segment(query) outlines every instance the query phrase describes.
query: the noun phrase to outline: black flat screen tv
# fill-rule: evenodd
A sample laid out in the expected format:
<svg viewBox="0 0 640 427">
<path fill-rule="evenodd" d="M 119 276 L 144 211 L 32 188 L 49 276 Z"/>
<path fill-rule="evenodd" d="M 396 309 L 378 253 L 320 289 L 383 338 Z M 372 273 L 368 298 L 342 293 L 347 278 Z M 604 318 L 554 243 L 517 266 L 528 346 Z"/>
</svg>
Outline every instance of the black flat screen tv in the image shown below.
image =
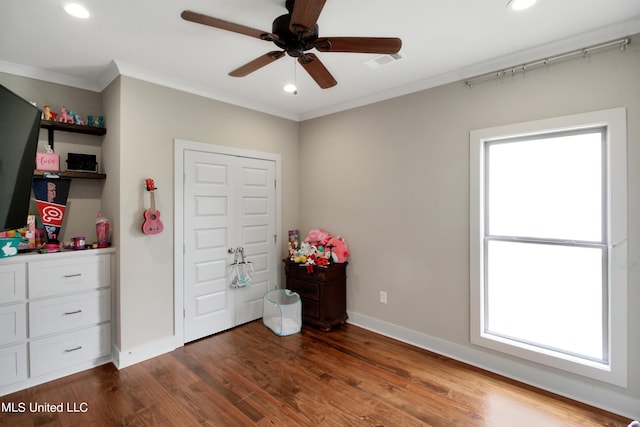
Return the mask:
<svg viewBox="0 0 640 427">
<path fill-rule="evenodd" d="M 0 84 L 0 231 L 20 228 L 26 226 L 30 203 L 32 182 L 40 127 L 41 112 L 38 108 Z"/>
</svg>

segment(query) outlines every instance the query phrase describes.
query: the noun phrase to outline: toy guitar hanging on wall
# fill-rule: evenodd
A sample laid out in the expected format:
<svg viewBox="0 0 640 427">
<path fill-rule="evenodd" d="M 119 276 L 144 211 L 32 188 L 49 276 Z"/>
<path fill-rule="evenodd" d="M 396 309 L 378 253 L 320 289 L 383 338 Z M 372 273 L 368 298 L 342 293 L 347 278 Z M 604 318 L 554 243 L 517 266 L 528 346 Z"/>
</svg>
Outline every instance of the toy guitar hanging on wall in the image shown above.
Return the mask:
<svg viewBox="0 0 640 427">
<path fill-rule="evenodd" d="M 155 203 L 155 198 L 154 191 L 156 188 L 154 184 L 154 180 L 149 178 L 145 180 L 146 184 L 146 190 L 150 192 L 150 197 L 151 205 L 150 209 L 144 210 L 144 218 L 145 220 L 142 226 L 142 230 L 144 234 L 152 235 L 153 234 L 160 234 L 163 230 L 163 225 L 160 219 L 160 212 L 156 210 Z"/>
</svg>

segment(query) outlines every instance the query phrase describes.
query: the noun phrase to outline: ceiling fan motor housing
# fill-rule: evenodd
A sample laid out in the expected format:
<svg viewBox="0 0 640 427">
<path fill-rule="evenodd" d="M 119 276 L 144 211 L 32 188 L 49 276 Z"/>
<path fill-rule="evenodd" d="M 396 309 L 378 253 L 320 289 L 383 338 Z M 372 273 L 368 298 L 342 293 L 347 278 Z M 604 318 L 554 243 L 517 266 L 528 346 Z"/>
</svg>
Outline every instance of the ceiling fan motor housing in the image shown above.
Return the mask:
<svg viewBox="0 0 640 427">
<path fill-rule="evenodd" d="M 285 7 L 289 13 L 279 16 L 273 21 L 271 33 L 263 30 L 236 23 L 187 10 L 182 12 L 181 17 L 188 21 L 272 42 L 281 50 L 268 52 L 229 72 L 231 77 L 244 77 L 266 66 L 283 57 L 285 53 L 297 59 L 297 61 L 322 89 L 329 89 L 338 83 L 318 57 L 313 53 L 307 51 L 315 48 L 321 52 L 336 52 L 382 54 L 394 54 L 400 50 L 402 43 L 400 39 L 387 37 L 318 37 L 319 31 L 317 21 L 327 0 L 292 0 L 285 0 Z"/>
<path fill-rule="evenodd" d="M 278 17 L 273 21 L 272 28 L 272 33 L 278 36 L 278 40 L 273 40 L 274 43 L 280 48 L 286 51 L 289 56 L 295 57 L 299 57 L 303 56 L 305 51 L 309 50 L 315 47 L 314 43 L 318 36 L 318 25 L 316 24 L 312 33 L 305 33 L 304 37 L 300 34 L 293 33 L 290 29 L 291 14 L 285 14 Z"/>
</svg>

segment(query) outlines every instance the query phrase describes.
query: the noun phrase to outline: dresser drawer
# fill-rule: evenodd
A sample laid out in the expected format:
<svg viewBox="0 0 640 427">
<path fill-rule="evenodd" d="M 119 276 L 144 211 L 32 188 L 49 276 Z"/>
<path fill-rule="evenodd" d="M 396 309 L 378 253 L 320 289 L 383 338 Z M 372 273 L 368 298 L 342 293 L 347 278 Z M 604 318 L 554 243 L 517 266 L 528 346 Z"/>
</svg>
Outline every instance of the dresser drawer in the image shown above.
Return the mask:
<svg viewBox="0 0 640 427">
<path fill-rule="evenodd" d="M 21 304 L 17 304 L 5 306 L 0 306 L 0 345 L 26 341 L 26 312 L 25 303 Z"/>
<path fill-rule="evenodd" d="M 27 379 L 27 366 L 26 343 L 19 344 L 0 348 L 0 386 L 11 384 L 20 381 Z"/>
<path fill-rule="evenodd" d="M 296 279 L 288 278 L 286 288 L 292 290 L 296 292 L 303 298 L 318 300 L 320 295 L 319 294 L 319 286 L 322 286 L 317 283 L 300 280 Z"/>
<path fill-rule="evenodd" d="M 14 264 L 0 265 L 0 304 L 15 302 L 24 300 L 26 296 L 26 265 L 23 263 L 19 264 Z"/>
<path fill-rule="evenodd" d="M 310 274 L 307 269 L 286 259 L 284 263 L 286 278 L 286 288 L 296 292 L 300 295 L 302 302 L 302 319 L 304 323 L 321 328 L 324 331 L 328 331 L 335 326 L 345 323 L 348 318 L 346 310 L 346 262 L 334 264 L 324 267 L 314 267 Z"/>
<path fill-rule="evenodd" d="M 310 281 L 315 281 L 324 282 L 346 277 L 346 268 L 347 262 L 334 264 L 324 267 L 316 266 L 313 268 L 313 272 L 309 273 L 304 265 L 294 263 L 288 260 L 284 260 L 285 266 L 285 270 L 287 277 Z"/>
<path fill-rule="evenodd" d="M 44 335 L 92 325 L 102 322 L 111 320 L 111 292 L 108 288 L 104 290 L 34 301 L 29 304 L 29 334 L 32 339 Z"/>
<path fill-rule="evenodd" d="M 306 299 L 302 299 L 302 312 L 303 316 L 309 317 L 318 318 L 320 314 L 320 305 L 318 301 L 315 301 Z"/>
<path fill-rule="evenodd" d="M 111 276 L 110 255 L 80 257 L 73 259 L 62 259 L 29 263 L 29 298 L 37 298 L 106 287 L 110 287 Z"/>
<path fill-rule="evenodd" d="M 30 344 L 30 366 L 31 376 L 37 376 L 73 366 L 85 362 L 90 362 L 111 355 L 111 324 L 105 324 L 89 328 L 47 338 L 31 340 Z"/>
</svg>

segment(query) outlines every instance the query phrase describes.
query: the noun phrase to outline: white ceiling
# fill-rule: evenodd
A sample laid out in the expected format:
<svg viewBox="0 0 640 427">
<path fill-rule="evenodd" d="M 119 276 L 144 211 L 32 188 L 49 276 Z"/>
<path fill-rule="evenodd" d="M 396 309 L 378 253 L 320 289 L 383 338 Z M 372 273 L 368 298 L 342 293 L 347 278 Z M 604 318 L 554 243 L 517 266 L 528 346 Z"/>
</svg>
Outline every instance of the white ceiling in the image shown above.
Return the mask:
<svg viewBox="0 0 640 427">
<path fill-rule="evenodd" d="M 274 18 L 286 12 L 283 0 L 78 0 L 93 14 L 86 20 L 73 19 L 62 10 L 63 0 L 2 0 L 0 19 L 0 71 L 27 76 L 97 91 L 102 90 L 118 73 L 135 77 L 294 120 L 303 120 L 508 67 L 640 32 L 640 0 L 541 0 L 530 10 L 517 13 L 506 8 L 506 0 L 328 0 L 318 20 L 320 36 L 364 36 L 397 37 L 402 38 L 401 60 L 373 69 L 365 63 L 380 55 L 315 52 L 339 83 L 336 87 L 322 90 L 293 59 L 287 56 L 243 78 L 229 77 L 228 72 L 276 47 L 270 42 L 185 21 L 180 18 L 180 13 L 186 9 L 267 31 Z M 295 79 L 299 90 L 297 95 L 287 94 L 281 88 Z"/>
</svg>

